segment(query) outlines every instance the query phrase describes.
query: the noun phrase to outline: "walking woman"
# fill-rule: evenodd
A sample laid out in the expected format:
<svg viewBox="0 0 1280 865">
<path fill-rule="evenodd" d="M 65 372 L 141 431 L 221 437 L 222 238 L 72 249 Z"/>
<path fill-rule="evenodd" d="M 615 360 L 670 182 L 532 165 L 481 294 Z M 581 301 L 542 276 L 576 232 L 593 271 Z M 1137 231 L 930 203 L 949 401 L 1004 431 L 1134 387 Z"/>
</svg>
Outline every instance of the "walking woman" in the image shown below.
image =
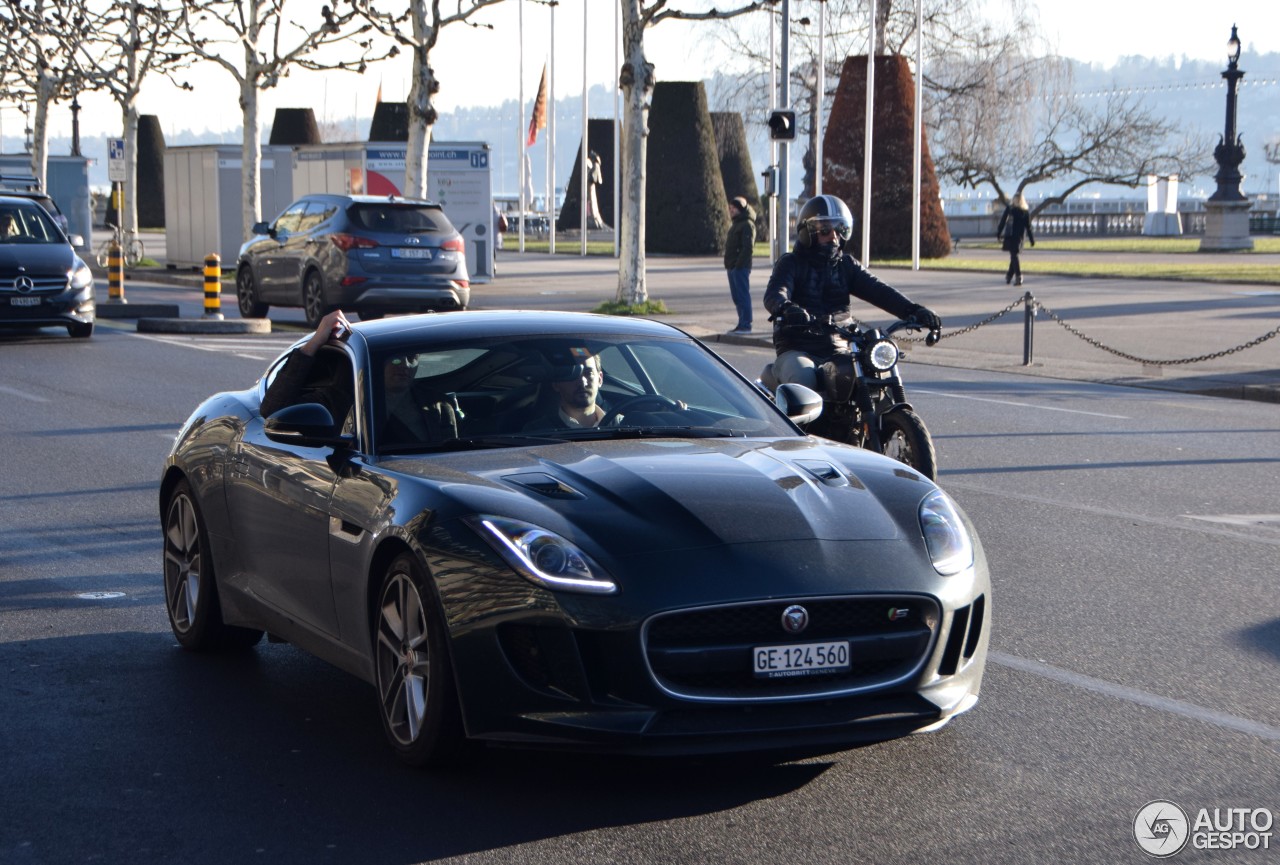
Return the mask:
<svg viewBox="0 0 1280 865">
<path fill-rule="evenodd" d="M 1002 249 L 1010 253 L 1010 261 L 1006 277 L 1006 284 L 1012 282 L 1017 285 L 1022 285 L 1022 276 L 1020 266 L 1019 255 L 1022 248 L 1024 233 L 1032 248 L 1036 244 L 1031 229 L 1029 209 L 1024 194 L 1019 191 L 1006 208 L 997 227 L 997 239 L 1002 239 Z"/>
</svg>

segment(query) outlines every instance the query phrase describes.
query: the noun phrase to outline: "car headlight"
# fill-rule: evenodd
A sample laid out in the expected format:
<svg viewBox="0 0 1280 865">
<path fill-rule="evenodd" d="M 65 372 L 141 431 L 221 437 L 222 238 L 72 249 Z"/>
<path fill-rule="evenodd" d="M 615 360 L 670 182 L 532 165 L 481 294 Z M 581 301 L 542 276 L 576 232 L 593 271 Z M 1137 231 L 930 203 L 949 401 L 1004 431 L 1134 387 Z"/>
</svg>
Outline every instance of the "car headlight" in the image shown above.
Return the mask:
<svg viewBox="0 0 1280 865">
<path fill-rule="evenodd" d="M 469 525 L 489 541 L 503 558 L 522 576 L 536 584 L 552 590 L 597 594 L 616 593 L 617 586 L 597 563 L 575 545 L 553 532 L 525 522 L 495 516 L 479 515 L 466 520 Z"/>
<path fill-rule="evenodd" d="M 869 365 L 876 371 L 883 372 L 890 370 L 896 363 L 899 355 L 897 347 L 892 341 L 882 340 L 874 343 L 866 352 Z"/>
<path fill-rule="evenodd" d="M 934 490 L 922 502 L 918 511 L 922 533 L 933 565 L 940 574 L 953 575 L 973 565 L 973 546 L 968 532 L 955 505 L 942 490 Z"/>
<path fill-rule="evenodd" d="M 75 290 L 81 290 L 93 285 L 93 275 L 91 270 L 88 265 L 83 262 L 78 261 L 76 265 L 70 272 L 69 277 L 70 287 Z"/>
</svg>

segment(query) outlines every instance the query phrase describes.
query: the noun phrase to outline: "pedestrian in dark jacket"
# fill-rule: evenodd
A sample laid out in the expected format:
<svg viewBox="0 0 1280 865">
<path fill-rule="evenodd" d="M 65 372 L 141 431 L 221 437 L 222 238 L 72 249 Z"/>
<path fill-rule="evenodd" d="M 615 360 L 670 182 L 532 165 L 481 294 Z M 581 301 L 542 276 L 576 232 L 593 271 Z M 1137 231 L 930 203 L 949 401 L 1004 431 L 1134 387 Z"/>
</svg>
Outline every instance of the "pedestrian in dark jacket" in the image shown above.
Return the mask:
<svg viewBox="0 0 1280 865">
<path fill-rule="evenodd" d="M 847 340 L 832 331 L 831 324 L 847 324 L 850 318 L 850 297 L 862 299 L 901 319 L 913 319 L 933 332 L 942 328 L 938 314 L 912 301 L 870 273 L 842 248 L 852 232 L 852 217 L 846 205 L 836 196 L 820 195 L 806 203 L 797 216 L 797 240 L 791 252 L 780 256 L 773 269 L 763 301 L 774 322 L 775 374 L 780 383 L 792 382 L 818 390 L 817 367 L 834 355 L 851 352 Z"/>
<path fill-rule="evenodd" d="M 732 300 L 737 310 L 737 324 L 732 333 L 751 333 L 753 318 L 749 287 L 749 280 L 755 241 L 755 213 L 744 196 L 738 196 L 728 201 L 729 213 L 732 221 L 726 237 L 724 260 Z"/>
<path fill-rule="evenodd" d="M 1016 285 L 1023 285 L 1019 256 L 1022 248 L 1024 234 L 1033 248 L 1035 243 L 1031 228 L 1029 209 L 1024 195 L 1019 191 L 1006 208 L 997 226 L 997 239 L 1002 239 L 1002 249 L 1010 253 L 1010 261 L 1006 276 L 1006 283 L 1015 282 Z"/>
</svg>

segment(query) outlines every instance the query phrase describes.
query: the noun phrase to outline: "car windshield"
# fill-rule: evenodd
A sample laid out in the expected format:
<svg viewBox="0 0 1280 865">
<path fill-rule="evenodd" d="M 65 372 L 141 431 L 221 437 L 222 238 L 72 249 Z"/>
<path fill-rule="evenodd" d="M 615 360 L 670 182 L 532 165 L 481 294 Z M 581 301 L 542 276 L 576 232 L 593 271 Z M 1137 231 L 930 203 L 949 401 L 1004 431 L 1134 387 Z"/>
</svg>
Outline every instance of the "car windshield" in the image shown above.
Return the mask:
<svg viewBox="0 0 1280 865">
<path fill-rule="evenodd" d="M 0 243 L 24 243 L 29 244 L 66 242 L 46 211 L 39 206 L 13 207 L 0 206 Z"/>
<path fill-rule="evenodd" d="M 433 233 L 446 233 L 452 230 L 440 209 L 419 205 L 376 203 L 360 203 L 350 206 L 348 215 L 354 225 L 372 232 L 410 234 Z"/>
<path fill-rule="evenodd" d="M 520 338 L 500 337 L 449 345 L 403 345 L 373 355 L 371 422 L 377 453 L 394 453 L 523 446 L 540 442 L 607 438 L 783 436 L 798 434 L 760 391 L 692 339 L 593 334 Z"/>
</svg>

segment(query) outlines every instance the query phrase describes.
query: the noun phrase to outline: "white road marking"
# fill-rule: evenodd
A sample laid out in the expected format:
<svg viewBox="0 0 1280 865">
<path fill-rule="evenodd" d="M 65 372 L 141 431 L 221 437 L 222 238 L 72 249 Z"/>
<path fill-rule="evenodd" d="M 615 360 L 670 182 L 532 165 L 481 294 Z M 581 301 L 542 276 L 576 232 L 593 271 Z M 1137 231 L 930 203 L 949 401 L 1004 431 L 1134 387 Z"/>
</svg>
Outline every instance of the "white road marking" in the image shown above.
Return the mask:
<svg viewBox="0 0 1280 865">
<path fill-rule="evenodd" d="M 1221 524 L 1244 526 L 1253 526 L 1264 525 L 1268 523 L 1275 523 L 1280 524 L 1280 514 L 1262 514 L 1250 515 L 1246 514 L 1238 515 L 1227 514 L 1219 515 L 1201 515 L 1185 514 L 1186 518 Z"/>
<path fill-rule="evenodd" d="M 911 393 L 922 393 L 939 396 L 1005 405 L 1077 414 L 1114 419 L 1132 419 L 1128 416 L 1102 413 L 1033 404 L 1021 402 L 978 397 L 947 392 L 942 392 L 916 387 L 912 387 Z"/>
<path fill-rule="evenodd" d="M 21 398 L 36 402 L 50 402 L 47 398 L 42 397 L 9 387 L 0 386 L 0 392 Z"/>
<path fill-rule="evenodd" d="M 1046 663 L 1028 660 L 992 650 L 988 656 L 991 661 L 1003 666 L 1141 705 L 1171 714 L 1260 737 L 1267 740 L 1280 742 L 1280 728 L 1181 701 L 1163 697 L 1055 667 Z"/>
</svg>

